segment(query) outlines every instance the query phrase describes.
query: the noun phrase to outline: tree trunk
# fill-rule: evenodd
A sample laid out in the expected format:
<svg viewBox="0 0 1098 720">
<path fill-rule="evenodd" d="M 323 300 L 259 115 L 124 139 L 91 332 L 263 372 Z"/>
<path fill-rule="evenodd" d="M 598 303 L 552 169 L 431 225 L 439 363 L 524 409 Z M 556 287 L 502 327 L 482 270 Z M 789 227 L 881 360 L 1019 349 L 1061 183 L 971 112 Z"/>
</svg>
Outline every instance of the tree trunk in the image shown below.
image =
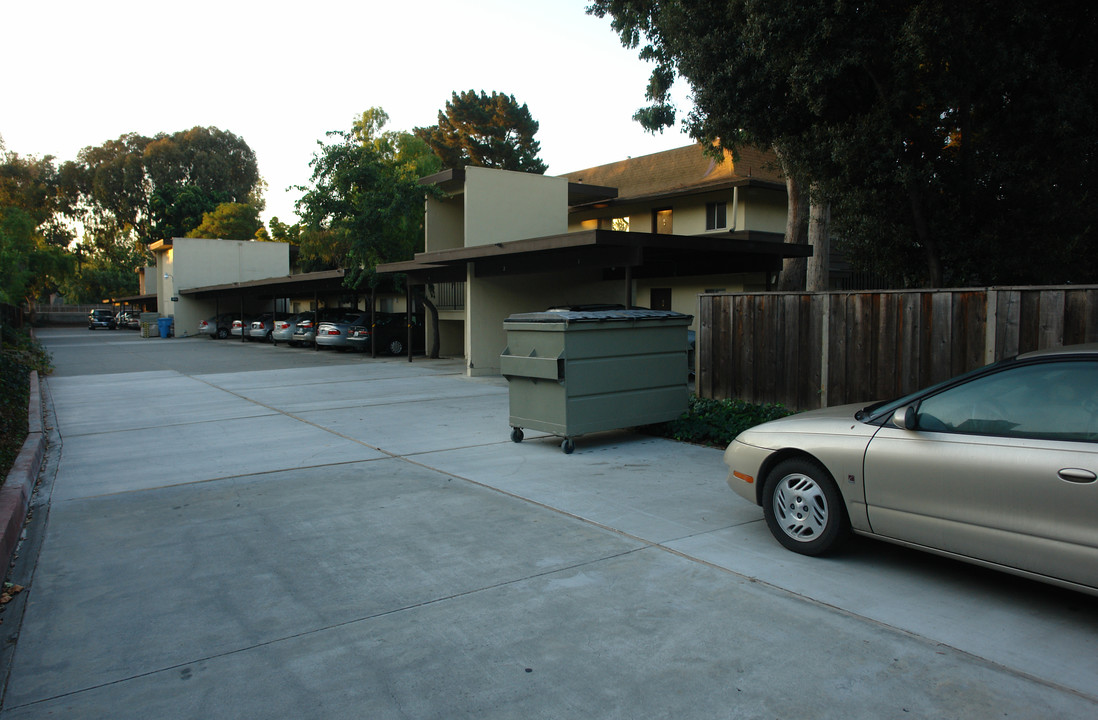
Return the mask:
<svg viewBox="0 0 1098 720">
<path fill-rule="evenodd" d="M 430 314 L 431 322 L 432 337 L 431 346 L 428 353 L 428 358 L 437 359 L 439 356 L 440 348 L 439 325 L 439 316 L 437 308 L 427 297 L 427 287 L 423 285 L 423 291 L 421 297 L 421 301 Z"/>
<path fill-rule="evenodd" d="M 916 235 L 923 249 L 927 265 L 929 288 L 942 288 L 943 280 L 943 273 L 936 240 L 931 232 L 924 213 L 921 193 L 912 187 L 909 192 Z"/>
<path fill-rule="evenodd" d="M 785 175 L 787 191 L 787 222 L 784 243 L 805 245 L 808 241 L 808 208 L 801 184 L 787 172 L 781 151 L 774 148 Z M 804 290 L 806 284 L 807 258 L 786 258 L 783 263 L 776 290 L 783 292 L 791 292 Z"/>
<path fill-rule="evenodd" d="M 830 204 L 825 199 L 818 197 L 814 192 L 810 201 L 810 217 L 808 231 L 808 242 L 813 247 L 814 253 L 807 261 L 806 291 L 817 292 L 830 290 L 830 265 L 829 261 L 830 249 L 829 223 L 830 219 Z"/>
</svg>

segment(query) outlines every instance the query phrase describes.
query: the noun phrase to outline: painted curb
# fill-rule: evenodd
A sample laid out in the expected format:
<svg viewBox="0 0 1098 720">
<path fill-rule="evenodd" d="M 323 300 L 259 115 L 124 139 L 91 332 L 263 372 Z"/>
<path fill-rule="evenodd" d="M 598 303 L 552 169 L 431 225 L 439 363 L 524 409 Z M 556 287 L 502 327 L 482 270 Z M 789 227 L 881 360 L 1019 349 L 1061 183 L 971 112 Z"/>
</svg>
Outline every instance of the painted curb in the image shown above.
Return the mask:
<svg viewBox="0 0 1098 720">
<path fill-rule="evenodd" d="M 0 491 L 0 562 L 5 570 L 9 566 L 21 536 L 29 505 L 30 498 L 45 454 L 46 436 L 42 414 L 41 393 L 37 371 L 31 371 L 28 410 L 28 435 Z"/>
</svg>

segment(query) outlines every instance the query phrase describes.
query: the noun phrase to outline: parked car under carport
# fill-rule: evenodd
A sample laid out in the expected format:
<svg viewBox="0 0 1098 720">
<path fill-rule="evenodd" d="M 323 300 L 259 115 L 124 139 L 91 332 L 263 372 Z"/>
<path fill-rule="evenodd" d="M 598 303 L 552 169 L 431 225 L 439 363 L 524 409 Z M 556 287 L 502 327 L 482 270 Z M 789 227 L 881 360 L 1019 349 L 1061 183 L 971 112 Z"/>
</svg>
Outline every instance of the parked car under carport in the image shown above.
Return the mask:
<svg viewBox="0 0 1098 720">
<path fill-rule="evenodd" d="M 370 313 L 363 311 L 352 311 L 333 321 L 321 322 L 317 329 L 316 344 L 320 347 L 328 347 L 343 350 L 348 349 L 348 334 L 351 326 L 365 326 L 369 321 Z"/>
<path fill-rule="evenodd" d="M 376 347 L 379 352 L 396 356 L 405 353 L 408 334 L 408 328 L 405 321 L 406 315 L 399 313 L 377 313 L 375 332 L 377 336 Z M 367 324 L 353 326 L 348 329 L 347 345 L 351 350 L 371 352 L 371 335 L 369 325 L 369 316 L 367 313 Z M 412 348 L 414 354 L 424 352 L 425 344 L 422 315 L 412 315 Z"/>
<path fill-rule="evenodd" d="M 319 323 L 337 320 L 346 315 L 357 311 L 350 308 L 323 308 L 316 312 L 316 319 L 312 318 L 312 313 L 308 313 L 308 317 L 298 321 L 294 330 L 291 344 L 301 346 L 314 344 L 315 338 L 315 328 Z"/>
<path fill-rule="evenodd" d="M 233 314 L 225 313 L 223 314 L 214 316 L 203 321 L 199 324 L 198 331 L 199 335 L 206 335 L 212 338 L 223 339 L 228 338 L 231 330 L 234 318 Z"/>
</svg>

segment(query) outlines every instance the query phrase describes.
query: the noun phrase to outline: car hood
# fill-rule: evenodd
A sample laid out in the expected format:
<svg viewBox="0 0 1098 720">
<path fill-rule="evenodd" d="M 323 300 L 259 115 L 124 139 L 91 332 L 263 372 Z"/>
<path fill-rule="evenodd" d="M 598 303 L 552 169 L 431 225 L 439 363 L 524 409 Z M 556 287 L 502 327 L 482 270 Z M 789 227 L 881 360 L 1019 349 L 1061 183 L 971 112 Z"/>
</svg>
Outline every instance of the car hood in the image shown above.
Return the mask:
<svg viewBox="0 0 1098 720">
<path fill-rule="evenodd" d="M 737 436 L 736 441 L 746 444 L 764 448 L 782 447 L 788 444 L 784 438 L 790 435 L 842 435 L 861 434 L 862 429 L 867 436 L 875 433 L 878 428 L 855 419 L 855 413 L 864 408 L 865 403 L 857 403 L 808 411 L 764 423 L 744 431 Z"/>
</svg>

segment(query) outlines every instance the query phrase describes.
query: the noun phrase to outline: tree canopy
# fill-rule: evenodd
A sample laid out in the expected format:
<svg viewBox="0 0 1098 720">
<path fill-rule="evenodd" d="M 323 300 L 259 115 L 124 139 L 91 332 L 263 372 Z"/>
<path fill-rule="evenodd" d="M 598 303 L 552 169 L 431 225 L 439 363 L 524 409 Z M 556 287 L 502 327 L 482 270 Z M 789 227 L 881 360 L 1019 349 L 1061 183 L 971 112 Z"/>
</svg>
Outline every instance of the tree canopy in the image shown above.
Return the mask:
<svg viewBox="0 0 1098 720">
<path fill-rule="evenodd" d="M 62 179 L 52 157 L 23 157 L 13 152 L 7 152 L 0 140 L 0 302 L 15 304 L 51 290 L 71 271 L 72 260 L 64 248 L 72 239 L 72 232 L 59 221 L 59 216 L 70 209 L 68 199 L 62 189 Z"/>
<path fill-rule="evenodd" d="M 220 203 L 244 203 L 253 205 L 258 212 L 263 207 L 260 195 L 262 185 L 254 152 L 243 139 L 230 132 L 211 127 L 195 127 L 188 130 L 148 138 L 134 133 L 82 150 L 75 162 L 67 164 L 64 170 L 83 210 L 83 220 L 86 226 L 109 225 L 134 234 L 137 239 L 146 244 L 161 239 L 184 236 L 202 223 L 204 214 L 214 211 Z"/>
<path fill-rule="evenodd" d="M 534 120 L 526 104 L 519 105 L 514 96 L 495 92 L 491 94 L 471 90 L 459 93 L 454 92 L 443 110 L 438 111 L 438 125 L 415 129 L 415 136 L 426 142 L 442 160 L 443 167 L 457 169 L 469 165 L 542 174 L 548 167 L 538 156 L 541 144 L 533 138 L 539 129 L 539 123 Z"/>
<path fill-rule="evenodd" d="M 649 129 L 663 128 L 677 119 L 668 91 L 678 75 L 689 82 L 695 106 L 685 125 L 698 141 L 718 141 L 733 150 L 746 142 L 778 149 L 786 172 L 832 203 L 832 233 L 854 263 L 907 285 L 1092 281 L 1098 278 L 1098 262 L 1087 248 L 1093 244 L 1097 209 L 1089 199 L 1098 170 L 1098 98 L 1093 91 L 1098 60 L 1091 47 L 1098 13 L 1088 2 L 1039 3 L 1034 0 L 982 0 L 959 4 L 930 0 L 885 3 L 795 2 L 791 0 L 714 0 L 694 1 L 594 0 L 589 12 L 610 17 L 623 43 L 655 63 L 647 93 L 650 103 L 634 116 Z"/>
<path fill-rule="evenodd" d="M 201 223 L 184 236 L 189 237 L 230 239 L 235 240 L 253 240 L 266 237 L 256 206 L 245 203 L 221 203 L 212 211 L 203 213 Z"/>
<path fill-rule="evenodd" d="M 437 163 L 419 151 L 427 150 L 404 133 L 382 131 L 389 118 L 380 108 L 371 108 L 354 123 L 351 131 L 334 131 L 327 133 L 329 141 L 321 143 L 310 164 L 313 170 L 310 187 L 301 187 L 303 195 L 296 205 L 302 222 L 299 233 L 279 223 L 274 234 L 300 237 L 303 256 L 333 266 L 343 266 L 349 271 L 345 282 L 354 289 L 375 282 L 374 267 L 381 263 L 410 259 L 422 242 L 423 202 L 425 194 L 434 190 L 420 185 L 418 181 L 423 168 L 438 168 Z"/>
<path fill-rule="evenodd" d="M 131 132 L 97 146 L 83 148 L 76 159 L 57 165 L 52 157 L 26 158 L 0 148 L 0 277 L 3 296 L 10 301 L 34 298 L 59 289 L 73 302 L 97 302 L 105 297 L 137 293 L 138 281 L 134 269 L 149 260 L 145 246 L 155 240 L 186 235 L 201 228 L 217 237 L 252 239 L 263 229 L 257 214 L 263 208 L 261 179 L 254 154 L 241 137 L 216 128 L 199 127 L 149 138 Z M 74 244 L 78 230 L 83 238 Z"/>
</svg>

